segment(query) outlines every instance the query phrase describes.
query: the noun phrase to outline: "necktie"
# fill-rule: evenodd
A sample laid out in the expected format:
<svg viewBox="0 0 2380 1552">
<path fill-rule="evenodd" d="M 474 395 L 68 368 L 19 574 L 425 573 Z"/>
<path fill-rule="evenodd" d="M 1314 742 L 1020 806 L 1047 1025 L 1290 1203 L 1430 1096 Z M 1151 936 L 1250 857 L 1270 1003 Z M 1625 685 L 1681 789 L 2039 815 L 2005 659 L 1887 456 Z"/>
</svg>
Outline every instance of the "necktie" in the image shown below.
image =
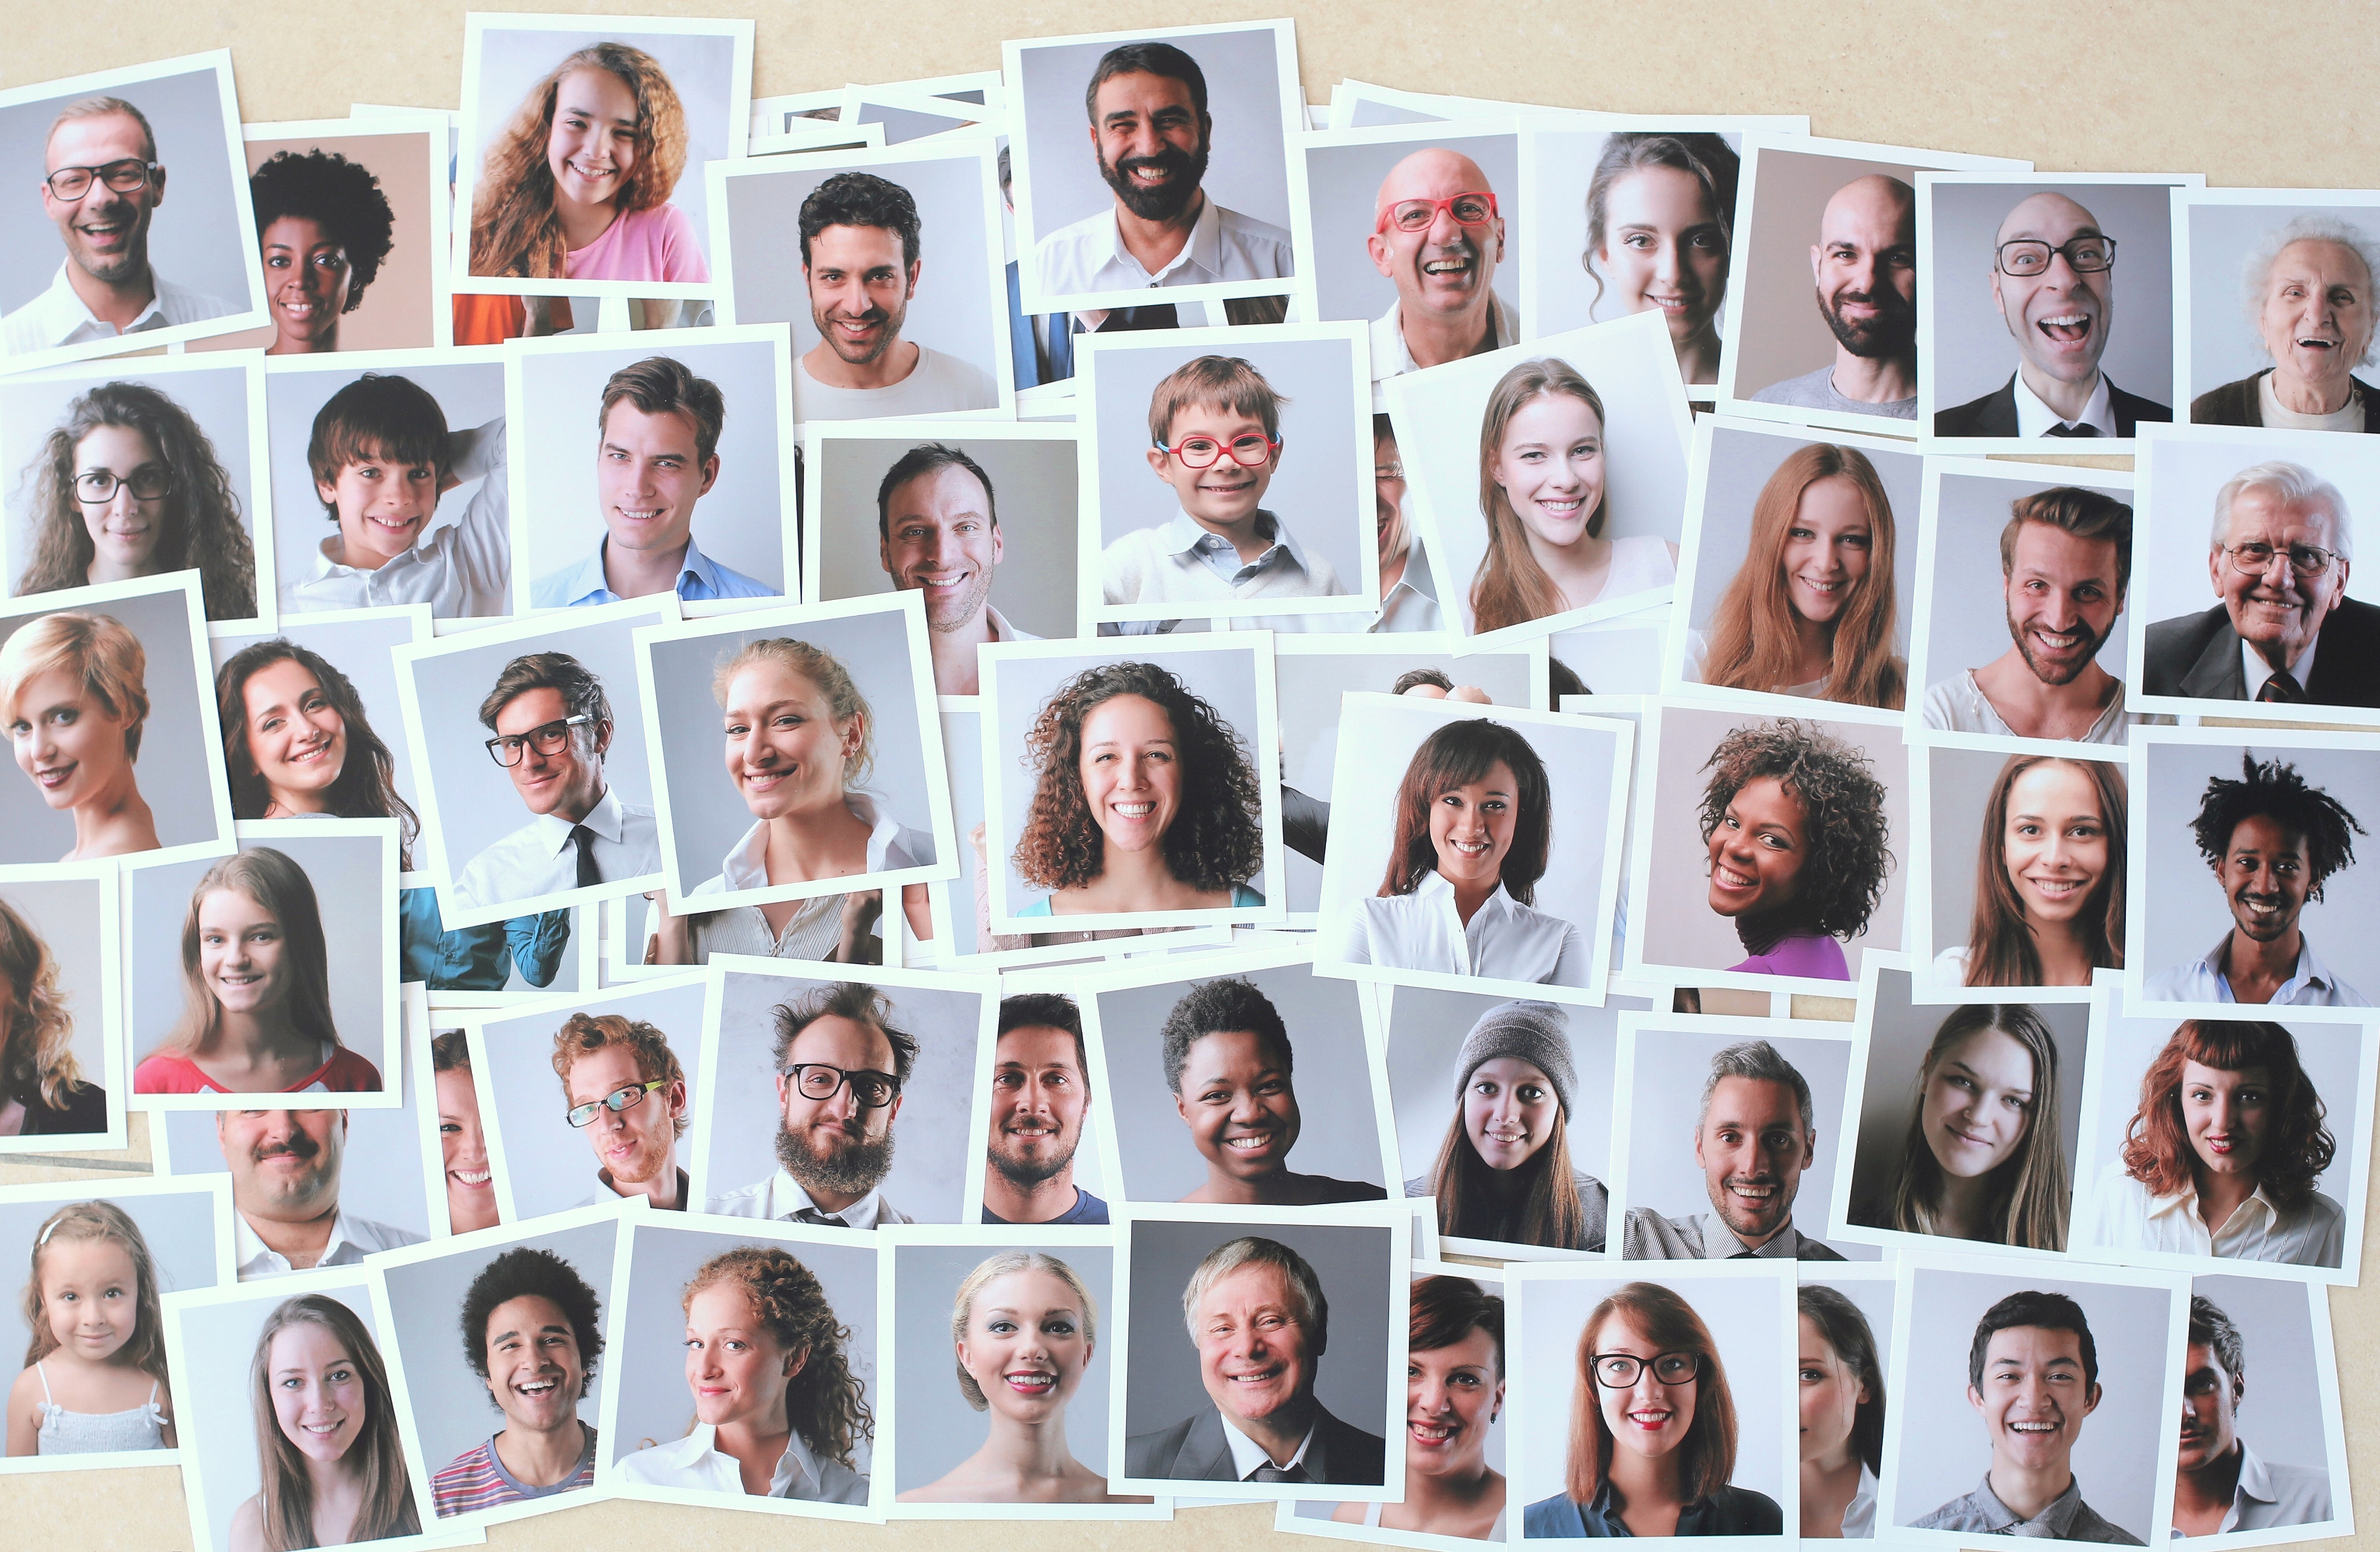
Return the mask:
<svg viewBox="0 0 2380 1552">
<path fill-rule="evenodd" d="M 573 825 L 569 838 L 577 851 L 576 867 L 576 886 L 582 888 L 599 885 L 603 882 L 594 856 L 595 833 L 583 825 Z"/>
<path fill-rule="evenodd" d="M 1301 1462 L 1283 1469 L 1269 1462 L 1258 1466 L 1247 1480 L 1257 1483 L 1304 1483 L 1311 1480 Z"/>
<path fill-rule="evenodd" d="M 2261 689 L 2256 698 L 2259 703 L 2295 703 L 2306 702 L 2306 691 L 2292 674 L 2284 669 L 2273 672 Z"/>
<path fill-rule="evenodd" d="M 848 1223 L 841 1215 L 829 1215 L 814 1207 L 798 1209 L 795 1216 L 795 1221 L 808 1225 L 843 1228 L 850 1228 Z"/>
<path fill-rule="evenodd" d="M 2062 422 L 2047 428 L 2045 434 L 2051 436 L 2090 438 L 2100 435 L 2097 426 L 2086 423 L 2067 424 Z"/>
</svg>

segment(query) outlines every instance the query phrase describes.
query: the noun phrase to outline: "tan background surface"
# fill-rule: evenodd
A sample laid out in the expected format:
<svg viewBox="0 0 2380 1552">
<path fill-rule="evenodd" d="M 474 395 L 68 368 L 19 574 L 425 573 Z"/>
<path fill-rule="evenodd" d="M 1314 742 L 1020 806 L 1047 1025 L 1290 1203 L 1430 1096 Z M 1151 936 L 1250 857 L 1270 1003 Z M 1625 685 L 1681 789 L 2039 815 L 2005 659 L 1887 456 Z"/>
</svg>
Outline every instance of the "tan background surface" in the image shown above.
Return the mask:
<svg viewBox="0 0 2380 1552">
<path fill-rule="evenodd" d="M 651 0 L 544 6 L 512 0 L 512 8 L 627 14 L 759 15 L 754 96 L 998 67 L 1002 39 L 1295 15 L 1308 100 L 1343 76 L 1416 90 L 1633 112 L 1806 112 L 1817 135 L 2032 158 L 2043 170 L 2204 171 L 2210 186 L 2360 187 L 2380 181 L 2380 123 L 2360 85 L 2380 78 L 2380 34 L 2370 5 L 2309 0 L 2287 10 L 2192 0 L 2088 6 L 2015 0 L 1991 6 L 1848 0 L 1821 5 L 1711 0 L 1697 7 L 1593 6 L 1557 0 L 1425 10 L 1408 0 L 1307 0 L 1305 5 L 1219 6 L 1047 0 L 954 6 L 944 0 L 875 0 L 865 6 L 747 0 Z M 229 45 L 247 121 L 344 116 L 355 100 L 445 109 L 458 105 L 463 6 L 448 0 L 299 4 L 292 0 L 99 0 L 47 6 L 10 4 L 0 87 Z M 489 1544 L 506 1552 L 606 1552 L 665 1545 L 703 1552 L 824 1543 L 865 1552 L 940 1552 L 990 1545 L 1057 1551 L 1238 1546 L 1270 1538 L 1270 1506 L 1197 1510 L 1163 1524 L 969 1522 L 797 1529 L 758 1515 L 607 1502 L 493 1530 Z M 8 1546 L 164 1552 L 190 1546 L 177 1471 L 152 1470 L 0 1478 L 0 1518 Z M 2380 1276 L 2331 1296 L 2349 1445 L 2367 1527 L 2355 1542 L 2380 1549 Z M 133 1150 L 98 1169 L 0 1163 L 0 1181 L 96 1178 L 146 1167 L 146 1137 L 136 1116 Z M 1848 1003 L 1801 999 L 1803 1015 L 1848 1016 Z"/>
</svg>

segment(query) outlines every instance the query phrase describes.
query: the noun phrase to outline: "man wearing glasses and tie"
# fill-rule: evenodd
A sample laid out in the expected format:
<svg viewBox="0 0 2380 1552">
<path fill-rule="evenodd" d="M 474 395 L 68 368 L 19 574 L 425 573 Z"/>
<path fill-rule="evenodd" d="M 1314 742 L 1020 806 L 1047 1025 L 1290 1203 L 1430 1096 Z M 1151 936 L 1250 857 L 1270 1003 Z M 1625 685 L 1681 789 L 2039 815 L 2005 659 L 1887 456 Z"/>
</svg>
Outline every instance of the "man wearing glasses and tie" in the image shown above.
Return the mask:
<svg viewBox="0 0 2380 1552">
<path fill-rule="evenodd" d="M 485 741 L 489 756 L 504 770 L 533 817 L 529 824 L 489 845 L 455 875 L 453 890 L 458 911 L 493 910 L 599 886 L 645 880 L 662 872 L 656 821 L 651 809 L 623 802 L 604 779 L 603 758 L 613 734 L 613 715 L 601 681 L 570 654 L 548 652 L 527 654 L 508 662 L 479 710 L 481 722 L 496 736 Z"/>
<path fill-rule="evenodd" d="M 917 1040 L 891 1024 L 891 1003 L 879 989 L 863 984 L 846 982 L 825 984 L 772 1009 L 775 1030 L 771 1049 L 781 1116 L 775 1144 L 779 1167 L 771 1176 L 708 1201 L 705 1210 L 716 1214 L 861 1229 L 915 1221 L 887 1202 L 879 1189 L 894 1157 L 892 1129 L 918 1052 Z"/>
<path fill-rule="evenodd" d="M 1370 326 L 1372 372 L 1376 380 L 1517 344 L 1522 336 L 1516 312 L 1491 288 L 1503 252 L 1504 224 L 1486 173 L 1472 159 L 1448 148 L 1415 151 L 1390 170 L 1376 197 L 1376 229 L 1366 242 L 1378 272 L 1395 284 L 1398 300 Z"/>
<path fill-rule="evenodd" d="M 686 1211 L 688 1206 L 689 1174 L 675 1159 L 675 1146 L 688 1126 L 687 1087 L 683 1067 L 657 1026 L 616 1014 L 595 1015 L 574 1012 L 555 1035 L 552 1060 L 564 1092 L 567 1121 L 585 1134 L 598 1162 L 599 1190 L 576 1205 L 595 1205 L 615 1198 L 642 1194 L 655 1210 Z"/>
<path fill-rule="evenodd" d="M 229 302 L 175 285 L 155 272 L 149 256 L 149 234 L 154 212 L 163 201 L 166 178 L 149 122 L 136 106 L 117 97 L 94 97 L 70 104 L 53 121 L 46 142 L 42 204 L 61 236 L 67 256 L 48 288 L 0 321 L 0 356 L 18 355 L 225 316 L 239 311 Z"/>
<path fill-rule="evenodd" d="M 2170 408 L 2118 388 L 2100 367 L 2111 327 L 2116 240 L 2103 233 L 2093 213 L 2063 194 L 2045 190 L 2029 196 L 2010 212 L 1998 231 L 1990 287 L 2001 316 L 2016 343 L 2020 363 L 2009 382 L 1988 395 L 1935 414 L 1935 434 L 1943 436 L 2007 437 L 2131 438 L 2138 422 L 2170 422 Z"/>
</svg>

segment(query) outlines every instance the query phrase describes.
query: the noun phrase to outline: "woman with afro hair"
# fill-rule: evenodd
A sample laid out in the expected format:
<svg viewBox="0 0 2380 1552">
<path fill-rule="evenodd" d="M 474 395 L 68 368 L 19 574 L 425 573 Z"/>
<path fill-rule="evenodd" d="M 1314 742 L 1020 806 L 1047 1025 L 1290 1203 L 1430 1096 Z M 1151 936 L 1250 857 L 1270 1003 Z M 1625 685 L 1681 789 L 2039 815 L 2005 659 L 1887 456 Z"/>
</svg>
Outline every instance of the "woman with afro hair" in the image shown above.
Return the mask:
<svg viewBox="0 0 2380 1552">
<path fill-rule="evenodd" d="M 365 167 L 334 153 L 318 150 L 276 153 L 250 176 L 251 199 L 275 336 L 266 354 L 289 355 L 337 351 L 342 319 L 357 310 L 394 245 L 395 213 L 376 177 Z"/>
<path fill-rule="evenodd" d="M 1721 740 L 1703 767 L 1711 773 L 1701 804 L 1700 829 L 1706 849 L 1709 908 L 1732 922 L 1748 956 L 1730 972 L 1843 981 L 1851 977 L 1840 942 L 1862 935 L 1879 903 L 1892 865 L 1884 791 L 1864 756 L 1808 722 L 1781 718 L 1735 728 Z"/>
</svg>

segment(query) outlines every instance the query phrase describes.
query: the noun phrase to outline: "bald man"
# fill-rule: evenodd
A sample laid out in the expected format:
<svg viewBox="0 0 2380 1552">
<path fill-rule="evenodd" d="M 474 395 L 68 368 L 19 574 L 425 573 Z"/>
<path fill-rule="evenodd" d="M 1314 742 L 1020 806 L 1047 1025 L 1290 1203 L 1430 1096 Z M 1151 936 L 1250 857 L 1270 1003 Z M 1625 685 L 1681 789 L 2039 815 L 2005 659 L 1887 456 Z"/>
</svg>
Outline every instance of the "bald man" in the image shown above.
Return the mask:
<svg viewBox="0 0 2380 1552">
<path fill-rule="evenodd" d="M 1427 148 L 1400 160 L 1384 179 L 1376 197 L 1376 227 L 1366 243 L 1374 263 L 1397 287 L 1397 302 L 1371 325 L 1371 356 L 1375 381 L 1516 344 L 1521 337 L 1516 312 L 1491 287 L 1503 254 L 1504 225 L 1487 175 L 1471 158 L 1446 148 Z"/>
<path fill-rule="evenodd" d="M 1832 363 L 1805 374 L 1771 385 L 1751 396 L 1755 402 L 1914 421 L 1916 400 L 1915 290 L 1913 190 L 1908 182 L 1874 173 L 1852 180 L 1836 190 L 1823 211 L 1819 238 L 1810 251 L 1817 306 L 1837 344 Z"/>
<path fill-rule="evenodd" d="M 1943 436 L 2130 438 L 2138 422 L 2170 422 L 2170 407 L 2118 389 L 2099 366 L 2111 331 L 2115 242 L 2105 235 L 2093 213 L 2065 194 L 2041 190 L 2021 201 L 2005 218 L 1996 236 L 1990 285 L 1997 307 L 2017 347 L 2019 363 L 2008 383 L 1988 395 L 1935 414 L 1934 434 Z"/>
</svg>

